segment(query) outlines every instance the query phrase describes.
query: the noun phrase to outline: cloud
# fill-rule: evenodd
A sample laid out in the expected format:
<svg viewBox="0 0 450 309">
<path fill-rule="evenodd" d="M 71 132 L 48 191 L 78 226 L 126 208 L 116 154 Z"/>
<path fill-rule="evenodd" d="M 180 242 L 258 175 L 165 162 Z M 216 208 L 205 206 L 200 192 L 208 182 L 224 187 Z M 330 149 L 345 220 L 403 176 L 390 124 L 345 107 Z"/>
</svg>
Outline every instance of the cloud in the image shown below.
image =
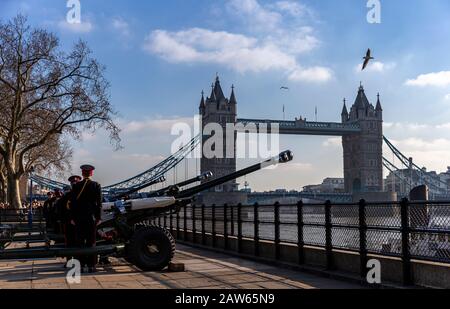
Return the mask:
<svg viewBox="0 0 450 309">
<path fill-rule="evenodd" d="M 331 70 L 322 67 L 304 68 L 300 67 L 294 55 L 283 49 L 270 38 L 266 41 L 240 34 L 235 34 L 223 31 L 215 31 L 199 28 L 193 28 L 182 31 L 172 32 L 161 30 L 155 30 L 146 38 L 144 46 L 145 50 L 162 58 L 171 63 L 193 63 L 220 64 L 240 73 L 253 72 L 257 73 L 272 70 L 281 70 L 289 73 L 289 79 L 295 81 L 327 81 L 331 76 Z M 301 46 L 301 42 L 297 39 L 295 48 L 297 51 L 301 49 L 305 50 L 311 47 Z"/>
<path fill-rule="evenodd" d="M 410 86 L 427 87 L 425 86 L 445 87 L 450 85 L 450 71 L 440 71 L 442 72 L 438 72 L 432 73 L 419 75 L 418 77 L 414 79 L 410 79 L 405 82 L 405 85 Z"/>
<path fill-rule="evenodd" d="M 171 119 L 148 119 L 140 121 L 129 121 L 123 122 L 119 125 L 122 129 L 124 135 L 127 135 L 137 133 L 141 134 L 145 131 L 149 131 L 154 133 L 155 131 L 167 133 L 170 137 L 171 130 L 174 125 L 178 123 L 184 123 L 188 124 L 192 127 L 193 126 L 194 118 L 173 118 Z"/>
<path fill-rule="evenodd" d="M 113 28 L 119 32 L 121 36 L 125 37 L 129 37 L 131 34 L 131 32 L 129 24 L 123 19 L 119 17 L 115 18 L 113 18 L 112 23 Z"/>
<path fill-rule="evenodd" d="M 288 78 L 289 80 L 294 81 L 298 81 L 321 82 L 325 82 L 331 79 L 333 74 L 333 73 L 329 68 L 321 67 L 313 67 L 305 69 L 299 67 L 291 73 Z"/>
<path fill-rule="evenodd" d="M 281 11 L 279 12 L 284 12 L 290 14 L 291 16 L 298 17 L 302 16 L 306 14 L 311 14 L 311 12 L 305 5 L 298 3 L 300 2 L 288 1 L 279 1 L 272 5 L 271 6 L 272 8 Z"/>
<path fill-rule="evenodd" d="M 257 73 L 272 71 L 280 71 L 291 81 L 321 82 L 328 81 L 332 76 L 332 70 L 323 66 L 305 67 L 296 59 L 302 54 L 311 51 L 320 46 L 320 40 L 315 36 L 313 28 L 296 22 L 290 22 L 289 15 L 297 15 L 307 9 L 295 2 L 282 1 L 263 7 L 257 0 L 232 0 L 225 3 L 226 11 L 233 17 L 237 16 L 246 27 L 241 27 L 242 31 L 248 30 L 252 34 L 244 33 L 235 33 L 227 31 L 218 31 L 197 27 L 176 31 L 170 31 L 162 29 L 153 30 L 145 39 L 143 46 L 144 50 L 163 59 L 168 62 L 176 64 L 211 64 L 220 65 L 242 74 L 250 72 Z"/>
<path fill-rule="evenodd" d="M 58 25 L 60 29 L 76 33 L 87 33 L 91 32 L 94 28 L 93 24 L 89 21 L 85 21 L 81 23 L 68 23 L 67 21 L 63 20 L 58 23 Z"/>
<path fill-rule="evenodd" d="M 382 73 L 395 68 L 397 63 L 393 62 L 385 63 L 377 61 L 372 61 L 374 62 L 370 62 L 368 66 L 366 67 L 365 71 L 370 72 L 378 73 Z M 356 73 L 362 73 L 362 69 L 361 71 L 362 66 L 361 64 L 357 64 L 354 69 Z"/>
<path fill-rule="evenodd" d="M 226 8 L 229 13 L 240 18 L 248 27 L 254 30 L 273 30 L 278 29 L 283 19 L 282 15 L 278 12 L 272 11 L 261 6 L 257 0 L 232 0 L 227 3 Z"/>
<path fill-rule="evenodd" d="M 446 101 L 450 101 L 450 94 L 446 94 L 444 98 Z"/>
<path fill-rule="evenodd" d="M 342 147 L 342 138 L 340 137 L 332 137 L 334 138 L 329 138 L 325 141 L 323 142 L 322 146 L 325 147 L 335 148 L 336 147 Z"/>
</svg>

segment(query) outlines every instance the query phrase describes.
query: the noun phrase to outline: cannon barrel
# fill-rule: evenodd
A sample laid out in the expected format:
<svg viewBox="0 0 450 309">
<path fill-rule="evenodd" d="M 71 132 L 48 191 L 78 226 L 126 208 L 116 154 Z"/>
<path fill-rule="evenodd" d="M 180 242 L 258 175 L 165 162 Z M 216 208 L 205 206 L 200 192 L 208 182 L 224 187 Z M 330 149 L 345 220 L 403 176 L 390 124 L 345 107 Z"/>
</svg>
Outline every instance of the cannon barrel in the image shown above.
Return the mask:
<svg viewBox="0 0 450 309">
<path fill-rule="evenodd" d="M 117 200 L 121 199 L 130 195 L 146 188 L 155 184 L 157 184 L 165 181 L 166 180 L 164 176 L 162 176 L 152 181 L 122 193 L 120 193 L 114 196 L 114 199 Z"/>
<path fill-rule="evenodd" d="M 174 185 L 169 186 L 149 194 L 148 197 L 154 197 L 163 196 L 168 194 L 172 191 L 177 192 L 179 192 L 179 188 L 186 186 L 199 181 L 203 181 L 208 179 L 212 177 L 213 176 L 212 172 L 208 171 L 200 175 L 188 180 L 179 183 Z"/>
<path fill-rule="evenodd" d="M 281 153 L 277 156 L 265 161 L 227 175 L 202 184 L 192 188 L 179 192 L 174 198 L 181 199 L 191 197 L 199 193 L 227 182 L 241 177 L 270 166 L 275 165 L 279 163 L 287 163 L 293 159 L 293 153 L 289 150 Z"/>
</svg>

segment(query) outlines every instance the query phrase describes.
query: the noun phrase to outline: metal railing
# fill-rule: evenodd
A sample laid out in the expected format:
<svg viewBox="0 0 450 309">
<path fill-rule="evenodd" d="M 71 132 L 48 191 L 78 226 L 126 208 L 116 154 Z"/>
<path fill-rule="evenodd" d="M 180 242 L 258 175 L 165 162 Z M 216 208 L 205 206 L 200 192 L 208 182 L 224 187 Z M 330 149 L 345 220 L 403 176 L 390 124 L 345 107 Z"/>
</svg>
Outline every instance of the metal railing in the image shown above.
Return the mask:
<svg viewBox="0 0 450 309">
<path fill-rule="evenodd" d="M 386 202 L 370 203 L 363 200 L 358 203 L 340 203 L 308 204 L 299 202 L 295 205 L 283 205 L 278 203 L 268 206 L 255 204 L 251 205 L 196 206 L 190 205 L 183 207 L 179 213 L 157 219 L 153 222 L 168 229 L 181 240 L 188 241 L 187 232 L 193 233 L 189 241 L 205 245 L 207 237 L 212 237 L 212 247 L 217 247 L 219 237 L 223 239 L 224 250 L 230 250 L 229 239 L 234 238 L 237 242 L 237 252 L 242 253 L 243 240 L 252 240 L 254 249 L 253 255 L 259 257 L 261 240 L 272 242 L 275 247 L 273 260 L 280 259 L 281 245 L 285 243 L 298 248 L 298 263 L 303 265 L 305 247 L 319 247 L 325 249 L 327 269 L 334 269 L 333 260 L 333 249 L 359 253 L 361 276 L 365 277 L 367 273 L 366 266 L 369 254 L 401 258 L 403 269 L 403 280 L 405 284 L 411 284 L 411 260 L 418 260 L 450 263 L 450 201 L 440 202 L 433 201 L 421 202 L 411 202 L 405 199 L 400 202 Z"/>
<path fill-rule="evenodd" d="M 28 219 L 29 209 L 17 209 L 19 210 L 11 209 L 0 209 L 0 224 L 27 224 L 29 223 Z M 45 221 L 42 209 L 32 209 L 33 218 L 33 222 L 37 224 L 41 224 Z"/>
</svg>

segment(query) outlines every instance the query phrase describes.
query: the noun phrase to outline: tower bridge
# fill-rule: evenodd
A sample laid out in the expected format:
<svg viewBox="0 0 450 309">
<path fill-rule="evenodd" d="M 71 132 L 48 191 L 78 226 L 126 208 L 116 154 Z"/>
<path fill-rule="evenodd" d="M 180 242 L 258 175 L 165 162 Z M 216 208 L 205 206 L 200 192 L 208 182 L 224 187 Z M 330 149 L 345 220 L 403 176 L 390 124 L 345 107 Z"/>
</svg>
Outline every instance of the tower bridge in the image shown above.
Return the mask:
<svg viewBox="0 0 450 309">
<path fill-rule="evenodd" d="M 225 97 L 218 76 L 214 82 L 210 96 L 205 99 L 202 92 L 199 110 L 202 121 L 202 128 L 211 123 L 219 123 L 223 129 L 223 141 L 227 140 L 225 135 L 227 124 L 243 124 L 239 126 L 235 126 L 239 132 L 258 132 L 262 124 L 266 128 L 277 126 L 280 134 L 299 135 L 342 136 L 344 164 L 345 191 L 349 193 L 374 192 L 383 192 L 383 155 L 382 151 L 383 139 L 383 112 L 379 94 L 375 106 L 369 102 L 362 85 L 360 86 L 354 103 L 348 112 L 345 99 L 340 123 L 330 122 L 309 122 L 304 119 L 298 119 L 291 121 L 248 119 L 237 119 L 237 101 L 233 86 L 229 100 Z M 201 160 L 201 172 L 210 171 L 217 177 L 233 172 L 236 168 L 236 160 L 228 158 L 207 158 L 203 156 Z M 236 180 L 212 190 L 218 192 L 236 192 L 237 185 Z M 203 144 L 210 136 L 203 136 L 202 140 Z M 236 143 L 236 133 L 234 137 Z"/>
<path fill-rule="evenodd" d="M 420 178 L 414 185 L 426 184 L 430 190 L 430 198 L 439 199 L 450 196 L 449 186 L 437 177 L 427 173 L 401 152 L 383 134 L 383 112 L 379 94 L 375 106 L 371 104 L 365 94 L 364 87 L 360 85 L 354 104 L 347 110 L 347 101 L 344 101 L 341 117 L 341 122 L 311 122 L 301 118 L 293 121 L 264 119 L 242 119 L 237 117 L 237 100 L 233 86 L 229 99 L 225 97 L 218 76 L 212 86 L 210 97 L 205 97 L 203 92 L 199 108 L 203 128 L 209 123 L 217 123 L 221 125 L 225 135 L 227 123 L 234 124 L 237 132 L 259 132 L 262 126 L 270 130 L 273 125 L 278 126 L 278 134 L 289 135 L 342 136 L 344 167 L 345 190 L 346 194 L 319 194 L 295 193 L 297 198 L 310 198 L 319 200 L 328 199 L 335 201 L 343 201 L 353 194 L 361 194 L 382 192 L 384 188 L 383 179 L 383 167 L 391 172 L 397 181 L 404 183 L 407 188 L 410 181 L 401 175 L 402 168 L 409 169 Z M 104 187 L 104 195 L 108 197 L 116 195 L 121 192 L 138 192 L 147 187 L 158 179 L 167 176 L 171 171 L 174 175 L 174 184 L 177 175 L 175 171 L 183 162 L 187 166 L 187 157 L 198 147 L 202 146 L 210 136 L 200 135 L 195 137 L 177 152 L 173 154 L 155 166 L 137 175 L 119 183 Z M 236 170 L 236 154 L 233 158 L 216 158 L 210 159 L 203 157 L 194 164 L 200 163 L 200 171 L 196 168 L 194 177 L 211 170 L 216 178 L 229 174 Z M 214 197 L 223 196 L 233 199 L 238 193 L 238 184 L 234 180 L 211 191 Z M 34 183 L 49 189 L 62 189 L 66 184 L 34 174 L 30 178 Z M 383 156 L 383 141 L 402 165 L 398 166 Z M 252 198 L 259 200 L 265 198 L 268 194 L 255 194 Z M 216 203 L 225 202 L 218 198 Z M 235 155 L 237 149 L 233 149 Z"/>
</svg>

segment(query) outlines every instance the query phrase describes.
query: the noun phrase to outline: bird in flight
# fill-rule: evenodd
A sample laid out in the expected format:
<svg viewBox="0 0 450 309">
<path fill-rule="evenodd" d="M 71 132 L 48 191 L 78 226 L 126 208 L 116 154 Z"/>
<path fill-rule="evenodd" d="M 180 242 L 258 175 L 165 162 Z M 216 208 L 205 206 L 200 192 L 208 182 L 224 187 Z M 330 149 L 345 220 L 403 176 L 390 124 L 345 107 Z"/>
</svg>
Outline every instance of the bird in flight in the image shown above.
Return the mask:
<svg viewBox="0 0 450 309">
<path fill-rule="evenodd" d="M 285 86 L 283 86 L 279 88 L 281 89 L 279 90 L 289 90 L 289 88 Z"/>
<path fill-rule="evenodd" d="M 371 55 L 371 51 L 372 50 L 368 49 L 366 55 L 363 59 L 364 59 L 363 68 L 362 66 L 362 71 L 366 68 L 369 62 L 374 59 Z"/>
</svg>

